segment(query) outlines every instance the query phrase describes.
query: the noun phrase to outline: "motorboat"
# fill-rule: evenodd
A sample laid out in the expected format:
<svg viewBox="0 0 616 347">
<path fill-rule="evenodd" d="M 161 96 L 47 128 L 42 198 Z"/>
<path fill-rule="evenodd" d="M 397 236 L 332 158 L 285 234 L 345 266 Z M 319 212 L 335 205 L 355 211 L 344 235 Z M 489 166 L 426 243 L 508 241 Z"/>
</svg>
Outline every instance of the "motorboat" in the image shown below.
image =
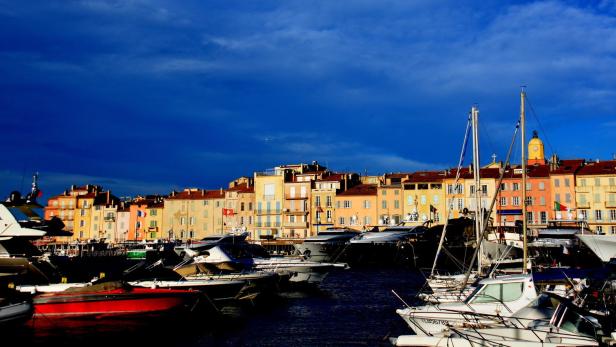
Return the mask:
<svg viewBox="0 0 616 347">
<path fill-rule="evenodd" d="M 30 296 L 24 295 L 5 286 L 0 294 L 0 328 L 17 326 L 22 324 L 29 320 L 32 316 L 34 311 L 34 307 Z"/>
<path fill-rule="evenodd" d="M 603 263 L 608 263 L 612 258 L 616 258 L 616 235 L 603 235 L 587 233 L 582 234 L 578 234 L 574 235 L 585 244 Z"/>
<path fill-rule="evenodd" d="M 527 305 L 538 296 L 531 275 L 508 275 L 484 279 L 480 281 L 474 291 L 463 301 L 408 307 L 396 311 L 417 335 L 431 335 L 438 334 L 452 326 L 459 327 L 472 325 L 479 326 L 485 323 L 489 323 L 492 319 L 485 319 L 480 315 L 485 314 L 498 315 L 506 318 Z"/>
<path fill-rule="evenodd" d="M 509 346 L 513 347 L 524 346 L 598 346 L 601 338 L 604 334 L 602 327 L 597 318 L 589 312 L 575 305 L 569 300 L 553 294 L 544 293 L 509 318 L 504 320 L 496 316 L 492 327 L 482 328 L 451 328 L 433 336 L 417 335 L 405 335 L 389 340 L 394 346 Z"/>
<path fill-rule="evenodd" d="M 233 244 L 244 243 L 249 234 L 248 232 L 234 232 L 225 234 L 207 236 L 199 240 L 188 242 L 180 246 L 176 246 L 174 250 L 179 256 L 184 257 L 186 256 L 191 257 L 197 255 L 201 252 L 210 248 L 213 246 L 223 244 Z"/>
<path fill-rule="evenodd" d="M 422 225 L 414 226 L 399 225 L 388 227 L 380 231 L 371 231 L 363 232 L 350 239 L 348 246 L 344 251 L 343 260 L 351 265 L 367 263 L 407 263 L 416 264 L 416 260 L 422 258 L 420 254 L 433 251 L 433 244 L 422 247 L 418 245 L 424 243 L 428 228 Z"/>
<path fill-rule="evenodd" d="M 41 318 L 49 319 L 90 317 L 97 318 L 135 316 L 143 317 L 148 316 L 157 316 L 182 312 L 188 312 L 193 310 L 199 301 L 200 293 L 195 291 L 132 287 L 124 282 L 104 282 L 90 285 L 71 287 L 61 291 L 43 293 L 33 296 L 34 310 L 34 319 Z"/>
<path fill-rule="evenodd" d="M 194 257 L 192 263 L 187 266 L 199 266 L 199 264 L 213 264 L 220 268 L 224 269 L 233 268 L 243 270 L 270 271 L 275 272 L 281 275 L 289 275 L 289 282 L 300 283 L 317 284 L 321 282 L 329 272 L 335 268 L 346 268 L 346 264 L 330 263 L 324 263 L 309 261 L 299 257 L 279 257 L 269 256 L 264 249 L 260 249 L 258 245 L 242 245 L 239 249 L 228 244 L 221 244 L 210 248 L 201 255 Z"/>
<path fill-rule="evenodd" d="M 586 262 L 586 267 L 590 258 L 586 257 L 593 252 L 581 247 L 579 236 L 595 234 L 590 230 L 586 221 L 582 220 L 549 220 L 546 228 L 536 230 L 537 234 L 532 241 L 528 243 L 529 253 L 533 255 L 535 264 L 540 264 L 553 265 L 555 263 L 563 265 L 574 266 L 581 265 L 581 261 Z"/>
<path fill-rule="evenodd" d="M 343 252 L 349 240 L 358 235 L 360 231 L 349 228 L 338 228 L 332 227 L 322 231 L 319 231 L 316 236 L 308 237 L 302 242 L 304 243 L 294 244 L 294 247 L 297 253 L 309 260 L 319 262 L 335 262 Z"/>
</svg>

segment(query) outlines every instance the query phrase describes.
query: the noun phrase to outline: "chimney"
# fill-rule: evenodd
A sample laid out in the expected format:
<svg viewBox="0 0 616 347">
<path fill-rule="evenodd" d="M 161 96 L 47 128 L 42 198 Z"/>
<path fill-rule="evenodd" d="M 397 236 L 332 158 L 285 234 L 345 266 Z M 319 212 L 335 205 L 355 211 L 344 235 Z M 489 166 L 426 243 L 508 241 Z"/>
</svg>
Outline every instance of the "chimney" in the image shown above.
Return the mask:
<svg viewBox="0 0 616 347">
<path fill-rule="evenodd" d="M 109 205 L 110 203 L 110 193 L 109 189 L 106 193 L 106 205 Z"/>
</svg>

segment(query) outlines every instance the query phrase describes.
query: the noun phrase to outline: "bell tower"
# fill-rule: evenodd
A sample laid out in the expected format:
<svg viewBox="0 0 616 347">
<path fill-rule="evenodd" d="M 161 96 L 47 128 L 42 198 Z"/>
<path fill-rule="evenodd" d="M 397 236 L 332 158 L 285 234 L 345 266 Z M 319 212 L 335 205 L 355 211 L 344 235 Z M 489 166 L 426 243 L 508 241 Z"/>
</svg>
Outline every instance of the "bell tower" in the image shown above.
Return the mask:
<svg viewBox="0 0 616 347">
<path fill-rule="evenodd" d="M 533 138 L 529 141 L 528 148 L 528 159 L 527 164 L 530 165 L 537 165 L 535 164 L 543 165 L 545 164 L 544 145 L 542 141 L 538 138 L 538 134 L 536 130 L 533 133 Z"/>
</svg>

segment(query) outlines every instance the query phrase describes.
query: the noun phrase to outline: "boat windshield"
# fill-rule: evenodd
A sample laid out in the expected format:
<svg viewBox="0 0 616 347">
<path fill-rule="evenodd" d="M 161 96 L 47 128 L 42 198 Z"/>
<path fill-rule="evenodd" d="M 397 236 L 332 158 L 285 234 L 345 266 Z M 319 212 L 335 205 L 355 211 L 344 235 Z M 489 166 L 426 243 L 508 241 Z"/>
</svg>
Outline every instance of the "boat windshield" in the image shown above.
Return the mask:
<svg viewBox="0 0 616 347">
<path fill-rule="evenodd" d="M 514 282 L 512 283 L 493 283 L 480 286 L 467 298 L 466 303 L 474 304 L 477 303 L 485 303 L 508 302 L 517 300 L 522 296 L 524 284 L 523 282 Z"/>
<path fill-rule="evenodd" d="M 9 211 L 17 221 L 21 222 L 34 221 L 41 221 L 42 219 L 41 215 L 42 211 L 40 208 L 32 208 L 24 206 L 19 206 L 17 207 L 8 207 Z"/>
<path fill-rule="evenodd" d="M 560 328 L 566 331 L 584 336 L 595 338 L 600 331 L 596 331 L 601 327 L 596 323 L 591 322 L 588 318 L 573 310 L 569 306 L 564 308 L 565 311 L 563 315 L 562 322 L 560 325 Z"/>
</svg>

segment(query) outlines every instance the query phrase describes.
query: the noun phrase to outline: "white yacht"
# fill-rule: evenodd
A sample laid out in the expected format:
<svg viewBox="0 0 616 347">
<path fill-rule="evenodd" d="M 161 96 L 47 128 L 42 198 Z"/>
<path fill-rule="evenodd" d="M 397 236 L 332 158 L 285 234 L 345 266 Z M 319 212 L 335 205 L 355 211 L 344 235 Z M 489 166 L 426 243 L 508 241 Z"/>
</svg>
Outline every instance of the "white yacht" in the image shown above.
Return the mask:
<svg viewBox="0 0 616 347">
<path fill-rule="evenodd" d="M 308 237 L 300 244 L 295 244 L 294 247 L 297 253 L 312 261 L 323 262 L 331 262 L 336 260 L 343 253 L 348 241 L 354 237 L 360 234 L 360 231 L 349 228 L 336 228 L 332 227 L 322 231 L 319 231 L 316 236 Z"/>
<path fill-rule="evenodd" d="M 538 296 L 531 275 L 510 275 L 485 279 L 479 282 L 477 288 L 462 302 L 450 302 L 439 304 L 429 304 L 422 306 L 408 307 L 396 311 L 417 335 L 429 335 L 438 334 L 452 327 L 457 327 L 473 325 L 479 327 L 494 320 L 481 315 L 497 315 L 501 317 L 509 317 L 515 312 L 524 307 Z"/>
<path fill-rule="evenodd" d="M 531 346 L 543 347 L 572 346 L 598 346 L 600 340 L 604 333 L 597 319 L 588 312 L 572 304 L 570 300 L 551 294 L 542 294 L 528 306 L 515 313 L 511 318 L 502 320 L 490 327 L 477 329 L 469 328 L 447 330 L 433 336 L 413 335 L 404 335 L 390 340 L 393 345 L 398 346 L 508 346 L 514 347 Z"/>
</svg>

